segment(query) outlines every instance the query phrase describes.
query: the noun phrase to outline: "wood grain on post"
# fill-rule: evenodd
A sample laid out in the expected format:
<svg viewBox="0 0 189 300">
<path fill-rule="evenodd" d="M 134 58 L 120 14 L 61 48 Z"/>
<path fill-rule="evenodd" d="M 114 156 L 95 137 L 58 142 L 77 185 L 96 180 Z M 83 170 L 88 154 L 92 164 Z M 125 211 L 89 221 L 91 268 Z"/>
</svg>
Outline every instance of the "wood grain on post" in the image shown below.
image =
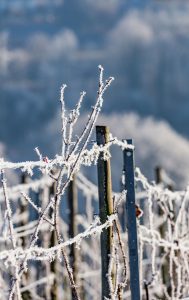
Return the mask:
<svg viewBox="0 0 189 300">
<path fill-rule="evenodd" d="M 110 160 L 104 161 L 103 156 L 103 151 L 99 156 L 97 165 L 98 175 L 98 182 L 99 204 L 99 214 L 101 223 L 105 223 L 109 215 L 113 213 L 112 187 L 111 178 L 111 171 Z M 112 249 L 112 242 L 113 244 L 112 235 L 112 227 L 109 227 L 101 233 L 101 270 L 102 290 L 101 299 L 109 298 L 110 294 L 110 289 L 107 276 L 109 268 L 110 257 Z M 109 142 L 109 131 L 108 127 L 104 126 L 96 126 L 96 137 L 98 145 L 104 145 Z"/>
<path fill-rule="evenodd" d="M 69 238 L 72 238 L 77 235 L 77 225 L 76 218 L 78 207 L 77 191 L 75 175 L 72 181 L 70 181 L 68 188 L 68 198 L 69 218 Z M 78 256 L 78 252 L 75 246 L 75 244 L 72 244 L 70 247 L 70 264 L 72 268 L 73 272 L 73 277 L 76 284 L 78 284 L 78 280 L 77 276 L 78 272 L 78 259 L 77 261 Z M 75 295 L 72 290 L 72 299 L 75 299 Z"/>
</svg>

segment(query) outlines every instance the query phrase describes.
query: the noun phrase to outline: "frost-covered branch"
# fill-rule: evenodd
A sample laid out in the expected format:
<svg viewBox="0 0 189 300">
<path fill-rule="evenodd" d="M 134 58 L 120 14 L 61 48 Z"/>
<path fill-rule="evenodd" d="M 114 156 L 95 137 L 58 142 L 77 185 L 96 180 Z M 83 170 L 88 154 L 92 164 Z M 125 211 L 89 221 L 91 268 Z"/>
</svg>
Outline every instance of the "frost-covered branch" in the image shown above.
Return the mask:
<svg viewBox="0 0 189 300">
<path fill-rule="evenodd" d="M 14 228 L 12 220 L 12 213 L 10 204 L 8 196 L 6 179 L 5 178 L 4 174 L 4 170 L 1 170 L 1 179 L 3 187 L 4 196 L 7 215 L 9 225 L 10 237 L 13 251 L 14 250 L 16 250 L 16 238 L 14 230 Z M 19 269 L 18 262 L 16 256 L 13 256 L 13 258 L 15 262 L 15 278 L 12 278 L 12 280 L 16 282 L 16 288 L 17 296 L 18 300 L 21 300 L 21 294 L 19 284 L 20 279 L 19 276 Z M 12 295 L 10 293 L 9 299 L 12 299 Z"/>
</svg>

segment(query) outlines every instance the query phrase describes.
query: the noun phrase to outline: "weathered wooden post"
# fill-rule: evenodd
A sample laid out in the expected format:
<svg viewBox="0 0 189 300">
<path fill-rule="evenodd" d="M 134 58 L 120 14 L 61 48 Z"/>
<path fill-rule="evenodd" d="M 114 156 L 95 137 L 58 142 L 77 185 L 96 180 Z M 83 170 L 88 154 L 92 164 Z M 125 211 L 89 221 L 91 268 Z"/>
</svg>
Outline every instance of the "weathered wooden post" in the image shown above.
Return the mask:
<svg viewBox="0 0 189 300">
<path fill-rule="evenodd" d="M 146 300 L 149 300 L 149 295 L 148 284 L 145 280 L 144 285 L 146 297 Z"/>
<path fill-rule="evenodd" d="M 134 149 L 125 149 L 123 153 L 124 155 L 124 161 L 125 183 L 125 188 L 127 192 L 126 195 L 126 220 L 128 232 L 128 238 L 129 256 L 130 278 L 131 300 L 140 300 L 140 290 L 139 269 L 138 252 L 137 229 L 136 217 L 135 194 L 135 186 L 134 163 Z M 132 139 L 126 140 L 129 145 L 133 145 Z"/>
<path fill-rule="evenodd" d="M 22 199 L 20 202 L 20 214 L 22 214 L 26 213 L 26 205 L 23 204 Z M 21 176 L 21 184 L 26 184 L 28 179 L 28 176 L 24 173 L 22 173 Z M 25 220 L 24 221 L 22 216 L 22 219 L 19 224 L 19 226 L 23 226 L 27 224 L 28 220 L 27 221 L 28 216 L 28 214 Z M 26 237 L 21 237 L 21 244 L 24 249 L 26 245 Z"/>
<path fill-rule="evenodd" d="M 166 174 L 163 168 L 159 166 L 158 165 L 155 169 L 155 179 L 157 184 L 162 184 L 171 191 L 174 191 L 174 185 L 172 181 L 168 178 L 168 181 L 167 179 L 166 181 L 167 178 L 165 178 L 165 174 Z"/>
<path fill-rule="evenodd" d="M 68 198 L 69 218 L 69 237 L 72 238 L 77 235 L 77 223 L 76 218 L 78 207 L 77 191 L 75 174 L 74 177 L 72 181 L 70 181 L 68 188 Z M 77 276 L 78 272 L 78 252 L 75 246 L 75 244 L 72 244 L 70 247 L 70 264 L 72 268 L 73 272 L 73 277 L 76 284 L 78 284 L 78 280 Z M 75 295 L 72 290 L 72 299 L 75 299 Z"/>
<path fill-rule="evenodd" d="M 111 178 L 111 173 L 110 160 L 104 161 L 103 156 L 103 151 L 99 157 L 97 165 L 98 175 L 98 182 L 99 204 L 99 214 L 101 222 L 103 223 L 107 221 L 107 217 L 113 213 L 112 187 Z M 107 228 L 109 229 L 104 230 L 101 234 L 101 268 L 102 290 L 101 299 L 104 300 L 106 296 L 108 299 L 110 295 L 110 289 L 107 276 L 108 272 L 113 240 L 112 242 L 112 227 Z M 96 126 L 96 137 L 98 145 L 104 145 L 109 142 L 109 129 L 105 126 Z"/>
<path fill-rule="evenodd" d="M 158 166 L 155 168 L 155 175 L 156 183 L 158 184 L 162 183 L 162 168 Z"/>
<path fill-rule="evenodd" d="M 54 275 L 53 284 L 51 285 L 50 292 L 50 299 L 53 300 L 57 300 L 58 298 L 58 293 L 57 276 L 57 262 L 55 258 L 51 263 L 50 266 L 50 270 Z M 50 245 L 48 246 L 52 247 L 56 245 L 56 236 L 55 231 L 54 229 L 51 233 L 50 238 Z M 49 195 L 51 197 L 55 196 L 56 188 L 56 183 L 53 183 L 51 187 L 50 186 Z M 52 213 L 52 210 L 49 212 Z"/>
<path fill-rule="evenodd" d="M 27 214 L 25 220 L 23 218 L 23 216 L 22 216 L 22 220 L 20 221 L 19 226 L 22 226 L 26 225 L 28 221 L 29 215 L 26 209 L 26 205 L 23 204 L 22 199 L 20 199 L 20 213 L 21 215 Z M 28 284 L 29 278 L 29 272 L 26 272 L 22 278 L 23 282 L 22 282 L 21 286 L 26 286 Z M 28 180 L 28 175 L 26 173 L 22 173 L 21 176 L 21 181 L 20 179 L 21 184 L 26 184 Z M 32 298 L 31 297 L 30 291 L 24 291 L 26 292 L 22 292 L 22 296 L 23 300 L 27 300 Z M 27 246 L 26 237 L 22 236 L 24 237 L 21 237 L 21 244 L 23 248 L 23 249 Z"/>
<path fill-rule="evenodd" d="M 169 294 L 171 289 L 169 283 L 169 268 L 168 261 L 164 261 L 162 265 L 161 272 L 162 279 L 162 283 L 166 286 L 168 286 L 168 290 Z M 162 167 L 158 166 L 156 166 L 155 171 L 155 178 L 156 184 L 160 185 L 161 183 L 165 188 L 165 185 L 163 181 L 163 174 L 162 176 L 163 171 Z M 165 223 L 164 223 L 159 226 L 159 231 L 162 238 L 165 239 L 166 232 Z M 158 206 L 158 214 L 163 220 L 163 215 L 164 213 L 159 205 Z M 164 253 L 164 249 L 160 247 L 159 250 L 159 255 L 162 259 Z M 173 187 L 169 186 L 166 187 L 171 190 L 173 189 Z M 174 230 L 173 227 L 172 230 Z"/>
</svg>

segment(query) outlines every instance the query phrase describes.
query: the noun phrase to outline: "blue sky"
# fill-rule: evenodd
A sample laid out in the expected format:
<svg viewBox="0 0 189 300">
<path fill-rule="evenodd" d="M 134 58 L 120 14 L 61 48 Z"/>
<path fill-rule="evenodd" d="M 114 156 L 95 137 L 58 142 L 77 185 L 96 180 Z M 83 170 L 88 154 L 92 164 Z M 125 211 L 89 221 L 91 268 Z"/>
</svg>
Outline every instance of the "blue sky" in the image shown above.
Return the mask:
<svg viewBox="0 0 189 300">
<path fill-rule="evenodd" d="M 0 140 L 6 155 L 15 160 L 25 159 L 35 155 L 33 150 L 34 146 L 40 146 L 46 154 L 51 155 L 58 151 L 58 139 L 54 129 L 58 130 L 59 92 L 62 83 L 67 83 L 68 87 L 66 94 L 67 104 L 70 108 L 77 101 L 80 91 L 86 90 L 88 96 L 83 110 L 89 110 L 94 100 L 97 87 L 97 67 L 99 63 L 103 64 L 107 74 L 115 76 L 115 81 L 105 98 L 103 114 L 110 116 L 114 113 L 120 115 L 130 113 L 143 120 L 150 117 L 154 123 L 165 122 L 175 134 L 175 141 L 171 148 L 175 147 L 178 142 L 176 136 L 188 139 L 189 87 L 188 83 L 189 71 L 189 9 L 188 2 L 152 1 L 145 1 L 100 0 L 96 1 L 86 0 L 67 0 L 63 1 L 24 1 L 24 6 L 22 1 L 2 1 L 0 8 L 1 19 L 0 24 L 0 102 L 1 106 L 0 115 Z M 49 142 L 49 133 L 47 128 L 51 128 L 54 139 L 53 143 Z M 52 124 L 56 124 L 54 128 L 52 131 Z M 149 134 L 152 141 L 153 135 Z M 189 158 L 185 155 L 185 161 Z M 140 136 L 140 127 L 138 131 Z"/>
</svg>

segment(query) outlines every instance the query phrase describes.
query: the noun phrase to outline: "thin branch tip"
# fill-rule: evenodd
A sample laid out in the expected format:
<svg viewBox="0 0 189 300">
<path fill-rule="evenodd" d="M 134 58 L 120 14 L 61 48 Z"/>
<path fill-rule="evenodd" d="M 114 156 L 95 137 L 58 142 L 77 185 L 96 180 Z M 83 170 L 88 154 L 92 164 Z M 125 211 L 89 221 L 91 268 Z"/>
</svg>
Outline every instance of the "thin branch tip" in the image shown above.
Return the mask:
<svg viewBox="0 0 189 300">
<path fill-rule="evenodd" d="M 103 71 L 104 69 L 102 65 L 100 63 L 98 66 L 99 70 Z"/>
</svg>

